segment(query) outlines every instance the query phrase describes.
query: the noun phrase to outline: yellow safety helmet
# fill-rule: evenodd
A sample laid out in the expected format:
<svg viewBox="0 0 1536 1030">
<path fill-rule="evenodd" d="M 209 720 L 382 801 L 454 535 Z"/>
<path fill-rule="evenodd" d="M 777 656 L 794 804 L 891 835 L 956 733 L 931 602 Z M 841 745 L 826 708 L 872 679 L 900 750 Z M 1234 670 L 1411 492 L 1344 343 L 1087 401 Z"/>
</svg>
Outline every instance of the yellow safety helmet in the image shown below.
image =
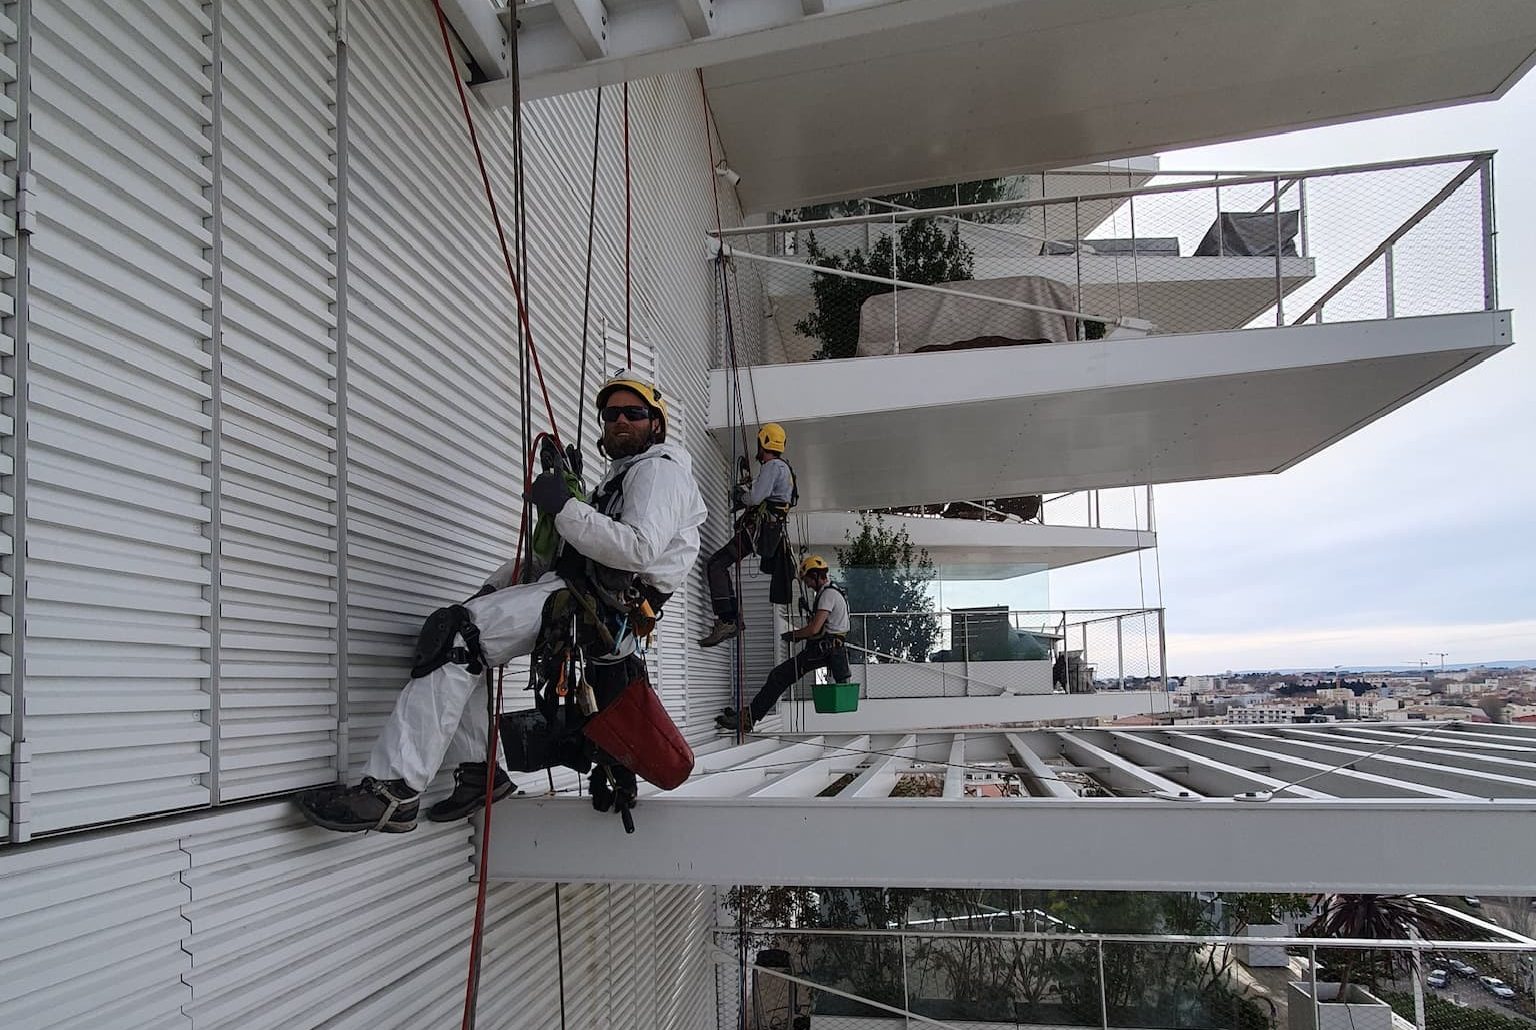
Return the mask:
<svg viewBox="0 0 1536 1030">
<path fill-rule="evenodd" d="M 782 455 L 786 447 L 787 435 L 782 426 L 776 423 L 767 423 L 762 426 L 758 432 L 757 437 L 758 444 L 763 450 Z"/>
<path fill-rule="evenodd" d="M 595 406 L 600 414 L 611 394 L 620 389 L 627 389 L 639 395 L 646 404 L 656 411 L 661 422 L 661 430 L 656 438 L 658 442 L 665 439 L 667 423 L 669 418 L 667 406 L 658 387 L 627 369 L 617 369 L 601 386 L 596 393 Z"/>
<path fill-rule="evenodd" d="M 829 564 L 820 555 L 808 555 L 800 562 L 797 575 L 802 578 L 811 571 L 829 571 Z"/>
</svg>

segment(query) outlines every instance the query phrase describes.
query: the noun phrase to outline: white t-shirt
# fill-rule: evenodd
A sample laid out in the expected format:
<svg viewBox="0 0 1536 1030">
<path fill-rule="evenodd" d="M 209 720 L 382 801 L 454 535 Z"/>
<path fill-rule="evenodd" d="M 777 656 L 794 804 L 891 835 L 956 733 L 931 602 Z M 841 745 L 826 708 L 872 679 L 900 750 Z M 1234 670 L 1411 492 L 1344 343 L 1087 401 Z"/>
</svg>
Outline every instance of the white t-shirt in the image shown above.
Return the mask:
<svg viewBox="0 0 1536 1030">
<path fill-rule="evenodd" d="M 814 611 L 824 611 L 828 613 L 823 628 L 823 633 L 830 634 L 845 635 L 849 632 L 851 621 L 848 603 L 841 590 L 829 584 L 818 592 L 814 606 Z"/>
</svg>

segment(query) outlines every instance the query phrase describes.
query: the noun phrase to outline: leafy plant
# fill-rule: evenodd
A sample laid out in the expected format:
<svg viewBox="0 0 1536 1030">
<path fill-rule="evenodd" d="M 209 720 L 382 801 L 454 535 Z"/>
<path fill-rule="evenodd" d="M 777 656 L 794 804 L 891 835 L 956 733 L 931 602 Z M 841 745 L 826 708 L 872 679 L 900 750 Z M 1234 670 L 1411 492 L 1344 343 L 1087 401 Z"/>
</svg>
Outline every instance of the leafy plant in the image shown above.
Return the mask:
<svg viewBox="0 0 1536 1030">
<path fill-rule="evenodd" d="M 897 233 L 894 248 L 891 235 L 882 235 L 867 251 L 858 247 L 836 254 L 823 250 L 812 231 L 807 239 L 807 253 L 815 266 L 926 285 L 970 279 L 973 273 L 973 252 L 960 238 L 958 224 L 947 232 L 931 219 L 916 219 L 903 223 Z M 795 323 L 796 332 L 822 341 L 815 359 L 855 357 L 859 337 L 861 308 L 865 300 L 877 294 L 892 292 L 890 284 L 825 274 L 815 274 L 812 283 L 815 310 Z"/>
<path fill-rule="evenodd" d="M 1313 897 L 1312 902 L 1318 913 L 1305 929 L 1306 934 L 1325 937 L 1385 940 L 1443 936 L 1454 926 L 1453 921 L 1421 897 L 1407 895 L 1324 894 Z M 1352 983 L 1361 982 L 1374 987 L 1382 973 L 1390 973 L 1394 966 L 1409 960 L 1402 951 L 1379 954 L 1370 950 L 1350 949 L 1343 953 L 1337 964 L 1340 1001 L 1345 1000 Z"/>
<path fill-rule="evenodd" d="M 882 516 L 860 513 L 857 534 L 847 534 L 847 546 L 835 548 L 851 612 L 874 613 L 855 620 L 850 635 L 854 642 L 875 652 L 908 661 L 925 661 L 939 634 L 927 585 L 935 579 L 935 567 L 927 550 L 914 545 L 905 529 L 891 529 Z"/>
</svg>

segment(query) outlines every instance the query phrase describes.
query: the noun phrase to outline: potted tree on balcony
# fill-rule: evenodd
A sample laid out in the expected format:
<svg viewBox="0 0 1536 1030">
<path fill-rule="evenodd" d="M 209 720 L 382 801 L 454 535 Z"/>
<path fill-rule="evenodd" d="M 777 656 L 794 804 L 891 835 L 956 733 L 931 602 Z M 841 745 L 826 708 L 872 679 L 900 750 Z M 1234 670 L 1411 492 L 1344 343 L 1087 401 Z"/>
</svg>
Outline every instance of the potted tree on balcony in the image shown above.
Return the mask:
<svg viewBox="0 0 1536 1030">
<path fill-rule="evenodd" d="M 1223 896 L 1222 903 L 1234 934 L 1256 937 L 1277 937 L 1290 935 L 1293 929 L 1288 920 L 1305 915 L 1313 908 L 1309 895 L 1292 893 L 1242 893 Z M 1237 958 L 1250 968 L 1285 967 L 1289 962 L 1284 946 L 1243 945 L 1237 949 Z"/>
<path fill-rule="evenodd" d="M 1393 1013 L 1389 1005 L 1372 992 L 1380 975 L 1392 972 L 1394 963 L 1405 961 L 1402 951 L 1381 953 L 1366 949 L 1338 949 L 1325 964 L 1328 974 L 1318 973 L 1315 1005 L 1311 979 L 1288 984 L 1288 1017 L 1290 1030 L 1310 1030 L 1346 1026 L 1356 1030 L 1393 1030 Z M 1312 898 L 1318 915 L 1304 928 L 1306 934 L 1327 938 L 1380 940 L 1438 936 L 1450 925 L 1446 917 L 1422 898 L 1404 895 L 1326 894 Z"/>
</svg>

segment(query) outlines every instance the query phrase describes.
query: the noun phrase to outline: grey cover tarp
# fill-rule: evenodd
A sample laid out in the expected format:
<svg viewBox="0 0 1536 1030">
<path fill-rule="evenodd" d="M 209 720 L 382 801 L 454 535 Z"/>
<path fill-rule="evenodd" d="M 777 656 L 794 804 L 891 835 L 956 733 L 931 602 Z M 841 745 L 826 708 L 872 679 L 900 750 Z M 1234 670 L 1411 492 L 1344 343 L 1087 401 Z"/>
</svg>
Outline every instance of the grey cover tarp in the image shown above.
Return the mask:
<svg viewBox="0 0 1536 1030">
<path fill-rule="evenodd" d="M 872 296 L 861 305 L 858 357 L 897 353 L 897 331 L 899 327 L 899 353 L 915 353 L 922 347 L 951 345 L 980 338 L 998 338 L 1023 342 L 1063 342 L 1077 338 L 1077 326 L 1074 318 L 926 291 L 908 289 Z M 1064 283 L 1036 275 L 940 284 L 966 292 L 1015 300 L 1070 311 L 1077 309 L 1073 290 Z"/>
<path fill-rule="evenodd" d="M 1282 211 L 1277 219 L 1273 212 L 1244 213 L 1236 212 L 1222 213 L 1208 231 L 1195 251 L 1193 256 L 1275 256 L 1278 248 L 1280 256 L 1296 256 L 1295 239 L 1299 231 L 1299 211 Z"/>
</svg>

